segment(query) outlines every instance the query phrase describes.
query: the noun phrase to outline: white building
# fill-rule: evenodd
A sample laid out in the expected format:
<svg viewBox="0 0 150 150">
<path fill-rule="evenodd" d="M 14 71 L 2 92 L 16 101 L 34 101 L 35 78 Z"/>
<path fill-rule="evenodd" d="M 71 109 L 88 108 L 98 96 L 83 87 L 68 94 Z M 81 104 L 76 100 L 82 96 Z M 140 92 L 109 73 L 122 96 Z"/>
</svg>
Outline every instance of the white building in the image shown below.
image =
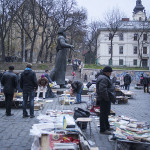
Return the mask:
<svg viewBox="0 0 150 150">
<path fill-rule="evenodd" d="M 149 48 L 150 42 L 149 44 L 150 38 L 150 21 L 147 20 L 145 11 L 143 6 L 141 0 L 136 0 L 136 5 L 133 11 L 133 19 L 131 22 L 128 18 L 124 18 L 120 21 L 121 25 L 118 29 L 118 30 L 113 39 L 112 48 L 112 65 L 115 66 L 121 66 L 138 67 L 141 62 L 141 66 L 145 67 L 149 66 L 148 62 L 149 56 Z M 109 65 L 109 61 L 111 57 L 111 46 L 110 33 L 106 27 L 102 27 L 100 30 L 100 34 L 98 40 L 97 58 L 97 62 L 101 65 Z"/>
</svg>

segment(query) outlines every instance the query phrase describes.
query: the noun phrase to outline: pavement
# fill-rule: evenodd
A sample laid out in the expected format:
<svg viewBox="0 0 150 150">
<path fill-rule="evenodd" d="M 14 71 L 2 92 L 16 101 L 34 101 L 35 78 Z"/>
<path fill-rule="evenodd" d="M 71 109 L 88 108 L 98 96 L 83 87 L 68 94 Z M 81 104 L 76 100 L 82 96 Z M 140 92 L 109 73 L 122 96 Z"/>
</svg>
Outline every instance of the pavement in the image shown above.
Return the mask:
<svg viewBox="0 0 150 150">
<path fill-rule="evenodd" d="M 0 108 L 0 150 L 30 150 L 34 139 L 34 137 L 30 135 L 30 130 L 33 124 L 38 123 L 38 121 L 36 118 L 40 113 L 45 113 L 47 109 L 56 109 L 61 110 L 62 108 L 58 100 L 58 98 L 53 98 L 53 102 L 51 103 L 47 103 L 44 105 L 44 109 L 39 111 L 35 111 L 35 118 L 26 118 L 22 118 L 22 110 L 21 108 L 17 109 L 12 109 L 12 114 L 13 112 L 14 116 L 5 116 L 5 110 L 4 108 Z M 131 87 L 131 92 L 132 90 L 135 94 L 133 97 L 133 99 L 129 99 L 128 104 L 122 104 L 112 105 L 112 110 L 114 110 L 117 116 L 118 115 L 123 115 L 134 118 L 140 121 L 145 121 L 149 123 L 150 125 L 150 94 L 142 92 L 144 91 L 142 90 L 138 90 L 133 87 Z M 95 146 L 99 147 L 99 150 L 113 150 L 115 149 L 114 142 L 110 142 L 108 139 L 108 135 L 99 134 L 99 127 L 97 127 L 97 122 L 95 118 L 95 116 L 92 116 L 93 120 L 91 124 L 92 130 L 92 135 L 90 139 L 89 127 L 84 131 L 83 132 L 92 145 Z M 82 103 L 80 104 L 69 105 L 64 106 L 64 109 L 74 109 L 74 107 L 79 107 L 84 109 L 88 108 L 87 107 L 86 103 Z M 89 97 L 85 97 L 84 96 L 83 101 L 89 101 Z"/>
</svg>

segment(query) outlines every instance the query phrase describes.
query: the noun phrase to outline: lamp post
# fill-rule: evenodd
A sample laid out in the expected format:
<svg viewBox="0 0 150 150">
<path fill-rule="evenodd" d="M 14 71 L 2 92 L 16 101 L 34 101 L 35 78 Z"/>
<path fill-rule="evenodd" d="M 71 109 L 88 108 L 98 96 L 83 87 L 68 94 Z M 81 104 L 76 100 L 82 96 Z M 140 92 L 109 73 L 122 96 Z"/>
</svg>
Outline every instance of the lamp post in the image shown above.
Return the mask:
<svg viewBox="0 0 150 150">
<path fill-rule="evenodd" d="M 23 37 L 24 35 L 23 40 L 23 58 L 22 62 L 25 62 L 25 29 L 23 33 L 24 34 Z"/>
</svg>

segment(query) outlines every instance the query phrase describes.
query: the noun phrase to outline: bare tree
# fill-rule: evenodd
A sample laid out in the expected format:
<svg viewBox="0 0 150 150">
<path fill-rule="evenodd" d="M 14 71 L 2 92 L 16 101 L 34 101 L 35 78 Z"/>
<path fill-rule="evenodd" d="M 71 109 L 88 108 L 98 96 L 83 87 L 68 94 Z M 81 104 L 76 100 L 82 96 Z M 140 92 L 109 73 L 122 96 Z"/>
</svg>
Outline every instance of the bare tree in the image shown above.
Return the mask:
<svg viewBox="0 0 150 150">
<path fill-rule="evenodd" d="M 92 56 L 92 52 L 93 53 L 95 58 L 93 59 L 96 60 L 97 47 L 98 48 L 99 46 L 98 35 L 99 37 L 100 31 L 101 26 L 102 28 L 103 23 L 100 21 L 94 21 L 90 23 L 88 27 L 86 38 L 86 45 L 88 50 L 90 54 L 90 56 Z M 91 61 L 92 57 L 90 57 L 89 63 L 91 64 Z"/>
<path fill-rule="evenodd" d="M 5 43 L 7 35 L 9 32 L 10 31 L 14 16 L 15 12 L 16 1 L 10 0 L 0 0 L 0 33 L 1 45 L 2 57 L 2 61 L 6 60 L 5 59 L 5 49 L 6 51 Z"/>
<path fill-rule="evenodd" d="M 104 19 L 105 17 L 105 27 L 106 25 L 108 32 L 109 30 L 109 34 L 108 37 L 109 35 L 110 45 L 110 49 L 111 55 L 110 59 L 109 64 L 112 65 L 113 49 L 113 39 L 115 36 L 120 27 L 121 27 L 122 23 L 121 19 L 122 19 L 124 15 L 121 11 L 120 13 L 120 10 L 116 8 L 117 9 L 113 9 L 107 12 L 106 13 Z"/>
</svg>

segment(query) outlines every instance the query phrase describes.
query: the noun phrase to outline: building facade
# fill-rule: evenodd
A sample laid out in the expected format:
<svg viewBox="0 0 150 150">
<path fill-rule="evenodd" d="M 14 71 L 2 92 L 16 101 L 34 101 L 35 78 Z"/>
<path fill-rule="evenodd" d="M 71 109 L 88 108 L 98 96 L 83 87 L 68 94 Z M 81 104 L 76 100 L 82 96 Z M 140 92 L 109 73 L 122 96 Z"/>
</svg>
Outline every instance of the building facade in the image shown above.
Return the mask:
<svg viewBox="0 0 150 150">
<path fill-rule="evenodd" d="M 102 27 L 100 30 L 100 34 L 98 38 L 98 42 L 99 44 L 97 52 L 97 62 L 101 65 L 109 65 L 111 56 L 112 54 L 112 65 L 115 66 L 140 67 L 138 66 L 147 67 L 149 66 L 148 60 L 149 60 L 150 30 L 150 21 L 146 18 L 146 14 L 143 6 L 141 0 L 137 0 L 135 8 L 133 10 L 133 20 L 131 21 L 130 22 L 129 18 L 124 18 L 120 21 L 121 25 L 118 29 L 114 36 L 111 48 L 110 33 L 106 27 Z"/>
</svg>

